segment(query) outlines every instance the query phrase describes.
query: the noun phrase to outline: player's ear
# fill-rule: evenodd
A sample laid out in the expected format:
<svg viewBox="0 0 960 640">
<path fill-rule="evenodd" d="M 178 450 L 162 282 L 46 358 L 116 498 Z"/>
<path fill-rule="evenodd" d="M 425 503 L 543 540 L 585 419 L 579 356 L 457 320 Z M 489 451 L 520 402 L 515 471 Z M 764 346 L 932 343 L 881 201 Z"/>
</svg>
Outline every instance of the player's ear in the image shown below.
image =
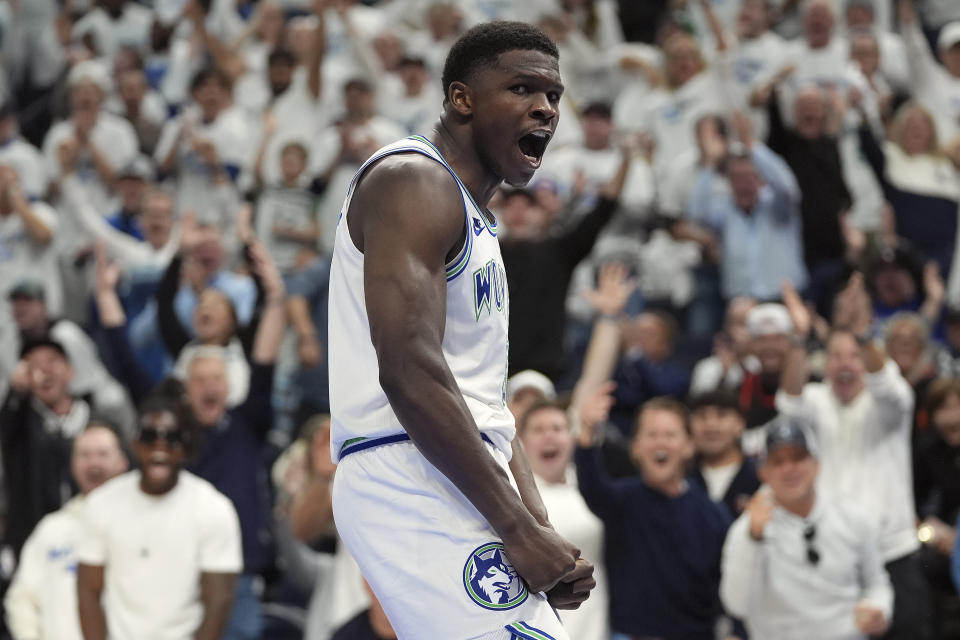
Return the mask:
<svg viewBox="0 0 960 640">
<path fill-rule="evenodd" d="M 468 116 L 472 114 L 472 95 L 467 85 L 459 81 L 454 81 L 449 85 L 448 92 L 448 100 L 452 109 L 462 116 Z"/>
</svg>

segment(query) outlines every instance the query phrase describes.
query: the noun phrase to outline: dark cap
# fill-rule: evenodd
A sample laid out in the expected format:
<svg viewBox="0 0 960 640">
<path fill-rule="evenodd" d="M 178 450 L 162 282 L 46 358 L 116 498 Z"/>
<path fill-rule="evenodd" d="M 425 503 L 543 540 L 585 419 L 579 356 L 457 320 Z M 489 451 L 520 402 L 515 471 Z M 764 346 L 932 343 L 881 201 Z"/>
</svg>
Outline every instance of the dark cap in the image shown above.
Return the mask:
<svg viewBox="0 0 960 640">
<path fill-rule="evenodd" d="M 27 357 L 30 353 L 36 349 L 45 347 L 53 349 L 59 353 L 63 358 L 69 362 L 69 356 L 61 343 L 50 338 L 47 337 L 25 342 L 21 348 L 20 355 L 20 359 Z"/>
<path fill-rule="evenodd" d="M 817 457 L 817 451 L 808 424 L 796 417 L 780 415 L 765 426 L 765 456 L 769 454 L 778 448 L 791 445 L 803 448 L 813 457 Z"/>
<path fill-rule="evenodd" d="M 595 115 L 607 119 L 612 119 L 612 108 L 610 104 L 606 102 L 591 102 L 582 109 L 581 114 L 583 116 Z"/>
<path fill-rule="evenodd" d="M 7 296 L 9 300 L 17 299 L 40 300 L 45 300 L 45 286 L 40 282 L 33 279 L 21 279 L 10 289 Z"/>
</svg>

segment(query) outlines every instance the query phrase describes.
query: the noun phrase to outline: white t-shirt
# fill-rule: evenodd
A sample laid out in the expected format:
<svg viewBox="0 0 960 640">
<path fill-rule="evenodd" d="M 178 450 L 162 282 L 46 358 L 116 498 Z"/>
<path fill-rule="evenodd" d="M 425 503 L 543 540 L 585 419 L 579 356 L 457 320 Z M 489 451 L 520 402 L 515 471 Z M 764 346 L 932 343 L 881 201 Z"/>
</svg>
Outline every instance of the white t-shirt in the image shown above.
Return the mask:
<svg viewBox="0 0 960 640">
<path fill-rule="evenodd" d="M 239 521 L 231 502 L 205 481 L 181 469 L 177 485 L 163 496 L 149 496 L 140 489 L 141 472 L 133 471 L 113 479 L 89 495 L 84 510 L 84 534 L 78 550 L 78 562 L 105 568 L 103 603 L 110 639 L 128 639 L 185 640 L 193 637 L 203 617 L 199 577 L 203 573 L 239 573 L 243 567 Z"/>
<path fill-rule="evenodd" d="M 0 331 L 4 327 L 10 328 L 12 321 L 9 315 L 8 292 L 20 279 L 29 278 L 38 280 L 45 285 L 45 296 L 48 312 L 52 317 L 62 314 L 62 286 L 53 242 L 43 245 L 36 243 L 29 235 L 26 227 L 18 214 L 14 213 L 0 217 L 0 287 Z M 48 205 L 42 202 L 35 202 L 30 205 L 33 212 L 52 233 L 56 236 L 58 224 L 56 212 Z"/>
<path fill-rule="evenodd" d="M 61 509 L 44 517 L 38 524 L 24 545 L 18 567 L 4 601 L 8 625 L 14 637 L 25 640 L 83 640 L 78 616 L 76 572 L 76 550 L 83 531 L 83 497 L 77 496 L 64 505 Z"/>
<path fill-rule="evenodd" d="M 732 481 L 743 464 L 739 462 L 729 464 L 717 467 L 712 467 L 705 465 L 701 466 L 700 470 L 706 484 L 708 494 L 711 500 L 718 502 L 722 500 Z"/>
<path fill-rule="evenodd" d="M 578 610 L 561 611 L 560 616 L 570 637 L 579 640 L 606 640 L 610 635 L 608 610 L 609 598 L 603 560 L 603 522 L 590 511 L 577 487 L 575 474 L 571 468 L 568 473 L 568 481 L 564 484 L 552 484 L 536 476 L 537 486 L 551 521 L 558 533 L 578 547 L 584 557 L 595 564 L 594 576 L 598 584 Z"/>
<path fill-rule="evenodd" d="M 195 153 L 188 136 L 183 136 L 179 142 L 173 169 L 177 212 L 181 215 L 189 209 L 196 213 L 198 222 L 217 226 L 229 233 L 235 210 L 230 208 L 236 204 L 237 189 L 231 180 L 224 186 L 216 183 L 213 169 Z M 193 136 L 210 140 L 214 146 L 221 165 L 234 168 L 238 174 L 251 166 L 255 136 L 251 136 L 251 124 L 240 108 L 232 107 L 224 111 L 210 123 L 203 123 L 192 108 L 176 119 L 168 122 L 163 128 L 154 155 L 158 163 L 162 163 L 173 147 L 187 119 L 192 121 Z"/>
<path fill-rule="evenodd" d="M 123 118 L 102 110 L 90 134 L 91 141 L 106 159 L 114 171 L 118 170 L 131 162 L 137 153 L 139 145 L 137 135 L 131 124 Z M 96 170 L 91 153 L 82 150 L 77 156 L 75 174 L 84 187 L 88 197 L 95 208 L 105 214 L 111 211 L 113 202 L 109 185 L 104 184 Z M 69 120 L 63 120 L 53 125 L 44 140 L 43 153 L 48 175 L 53 180 L 61 179 L 62 173 L 58 155 L 59 145 L 75 136 L 74 124 Z"/>
<path fill-rule="evenodd" d="M 129 2 L 124 5 L 122 14 L 118 20 L 114 20 L 100 7 L 94 8 L 73 25 L 72 36 L 73 42 L 80 42 L 85 37 L 90 36 L 96 49 L 96 54 L 105 59 L 112 59 L 120 48 L 130 47 L 145 53 L 149 47 L 150 32 L 153 16 L 150 10 L 137 3 Z"/>
</svg>

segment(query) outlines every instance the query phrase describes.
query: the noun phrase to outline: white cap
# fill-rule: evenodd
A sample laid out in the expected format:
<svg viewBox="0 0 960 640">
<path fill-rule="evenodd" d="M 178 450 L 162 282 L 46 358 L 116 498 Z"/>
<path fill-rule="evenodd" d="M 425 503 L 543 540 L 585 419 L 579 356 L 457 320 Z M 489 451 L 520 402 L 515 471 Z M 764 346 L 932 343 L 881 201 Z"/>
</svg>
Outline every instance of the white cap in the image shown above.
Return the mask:
<svg viewBox="0 0 960 640">
<path fill-rule="evenodd" d="M 938 48 L 941 50 L 949 49 L 956 44 L 960 42 L 960 21 L 955 21 L 947 24 L 941 31 L 938 40 Z"/>
<path fill-rule="evenodd" d="M 95 85 L 105 94 L 109 94 L 112 89 L 112 83 L 109 71 L 106 65 L 96 60 L 86 60 L 75 64 L 68 74 L 68 86 L 72 88 L 81 84 L 87 83 L 91 83 Z"/>
<path fill-rule="evenodd" d="M 758 337 L 779 334 L 789 334 L 793 329 L 793 324 L 786 307 L 778 303 L 765 303 L 757 305 L 748 311 L 746 319 L 747 330 L 751 337 Z"/>
<path fill-rule="evenodd" d="M 540 372 L 532 370 L 525 370 L 517 373 L 508 380 L 506 392 L 508 401 L 512 399 L 518 391 L 525 389 L 533 389 L 541 392 L 546 400 L 551 401 L 556 398 L 556 393 L 555 388 L 550 379 Z"/>
</svg>

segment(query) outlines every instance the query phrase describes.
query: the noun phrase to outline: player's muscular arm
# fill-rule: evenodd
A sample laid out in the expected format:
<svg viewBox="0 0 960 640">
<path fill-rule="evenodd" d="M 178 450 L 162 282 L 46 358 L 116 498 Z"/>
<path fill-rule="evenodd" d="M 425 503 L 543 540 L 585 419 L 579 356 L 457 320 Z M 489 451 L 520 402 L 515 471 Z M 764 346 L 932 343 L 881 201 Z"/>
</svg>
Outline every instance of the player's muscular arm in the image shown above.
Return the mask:
<svg viewBox="0 0 960 640">
<path fill-rule="evenodd" d="M 534 591 L 548 590 L 575 568 L 578 550 L 534 519 L 510 484 L 507 474 L 488 453 L 442 352 L 446 313 L 446 261 L 463 244 L 465 229 L 463 206 L 457 185 L 443 166 L 417 155 L 388 156 L 365 175 L 351 202 L 348 222 L 354 242 L 363 252 L 365 297 L 372 341 L 378 356 L 380 383 L 402 425 L 423 455 L 461 490 L 503 540 L 509 559 Z"/>
</svg>

